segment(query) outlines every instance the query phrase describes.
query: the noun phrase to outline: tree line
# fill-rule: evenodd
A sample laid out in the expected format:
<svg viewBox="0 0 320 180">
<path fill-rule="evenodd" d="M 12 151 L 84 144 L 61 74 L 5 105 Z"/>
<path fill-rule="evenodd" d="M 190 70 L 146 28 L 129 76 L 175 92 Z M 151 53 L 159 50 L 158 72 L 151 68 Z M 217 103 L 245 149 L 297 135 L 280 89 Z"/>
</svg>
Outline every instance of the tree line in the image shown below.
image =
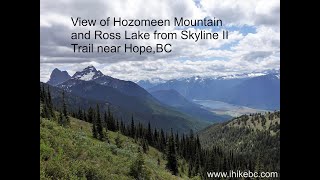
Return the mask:
<svg viewBox="0 0 320 180">
<path fill-rule="evenodd" d="M 149 146 L 152 146 L 164 154 L 167 161 L 166 168 L 174 175 L 179 175 L 179 169 L 185 173 L 190 177 L 197 176 L 201 176 L 202 179 L 207 179 L 207 171 L 220 171 L 239 170 L 262 171 L 264 168 L 260 155 L 251 158 L 243 153 L 236 153 L 231 149 L 229 150 L 217 145 L 205 149 L 201 147 L 201 143 L 197 134 L 196 136 L 192 130 L 187 134 L 180 134 L 172 130 L 168 133 L 162 129 L 152 128 L 150 122 L 149 122 L 146 128 L 142 123 L 135 121 L 133 115 L 131 118 L 131 122 L 127 124 L 115 117 L 109 108 L 106 110 L 101 110 L 99 106 L 91 107 L 87 110 L 82 109 L 79 107 L 77 112 L 68 112 L 65 101 L 65 94 L 63 90 L 62 95 L 62 102 L 61 107 L 55 107 L 59 112 L 58 123 L 67 127 L 70 122 L 69 116 L 92 123 L 92 133 L 93 137 L 102 141 L 109 142 L 108 135 L 108 131 L 118 132 L 124 135 L 132 138 L 140 144 L 143 152 L 145 153 L 149 150 Z M 42 105 L 41 116 L 45 118 L 55 118 L 54 107 L 53 109 L 49 86 L 47 89 L 40 85 L 40 101 Z M 117 147 L 121 147 L 121 143 L 116 138 Z M 187 165 L 188 169 L 184 169 L 183 161 Z M 143 164 L 140 159 L 137 164 Z"/>
</svg>

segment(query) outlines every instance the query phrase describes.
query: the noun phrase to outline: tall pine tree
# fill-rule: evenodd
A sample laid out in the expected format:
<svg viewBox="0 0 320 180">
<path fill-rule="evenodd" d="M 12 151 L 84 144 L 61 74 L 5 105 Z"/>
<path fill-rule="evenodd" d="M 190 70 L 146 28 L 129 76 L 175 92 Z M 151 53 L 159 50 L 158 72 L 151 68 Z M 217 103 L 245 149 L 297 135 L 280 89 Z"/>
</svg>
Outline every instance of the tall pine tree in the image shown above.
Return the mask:
<svg viewBox="0 0 320 180">
<path fill-rule="evenodd" d="M 130 134 L 132 138 L 135 138 L 135 134 L 136 134 L 135 130 L 135 126 L 133 118 L 133 114 L 131 120 L 131 125 Z"/>
<path fill-rule="evenodd" d="M 62 112 L 65 119 L 64 123 L 62 124 L 65 126 L 70 126 L 70 120 L 68 116 L 67 107 L 66 103 L 65 102 L 65 93 L 63 90 L 62 94 L 62 98 L 63 112 Z"/>
<path fill-rule="evenodd" d="M 98 138 L 97 125 L 94 115 L 94 112 L 92 108 L 90 107 L 89 106 L 88 113 L 88 122 L 91 122 L 92 124 L 92 133 L 94 138 Z"/>
<path fill-rule="evenodd" d="M 172 174 L 177 175 L 178 173 L 178 163 L 177 159 L 176 150 L 174 139 L 174 136 L 171 128 L 171 134 L 167 143 L 167 151 L 166 153 L 167 157 L 167 161 L 166 168 L 172 172 Z"/>
<path fill-rule="evenodd" d="M 101 141 L 105 140 L 105 134 L 103 130 L 103 125 L 101 120 L 100 109 L 98 104 L 97 103 L 96 116 L 96 122 L 98 137 L 100 141 L 101 139 Z"/>
</svg>

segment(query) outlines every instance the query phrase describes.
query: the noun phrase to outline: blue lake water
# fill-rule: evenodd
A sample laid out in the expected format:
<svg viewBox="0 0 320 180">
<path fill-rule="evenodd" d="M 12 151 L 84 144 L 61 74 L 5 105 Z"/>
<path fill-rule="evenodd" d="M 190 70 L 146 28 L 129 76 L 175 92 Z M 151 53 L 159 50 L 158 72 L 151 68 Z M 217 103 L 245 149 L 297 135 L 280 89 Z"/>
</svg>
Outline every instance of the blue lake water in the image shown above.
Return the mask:
<svg viewBox="0 0 320 180">
<path fill-rule="evenodd" d="M 231 104 L 225 102 L 209 100 L 194 100 L 192 101 L 198 104 L 202 105 L 211 109 L 225 110 L 232 109 L 240 107 L 239 106 Z"/>
<path fill-rule="evenodd" d="M 248 107 L 237 105 L 232 104 L 224 102 L 211 100 L 200 100 L 194 99 L 193 102 L 198 104 L 202 105 L 202 107 L 213 112 L 217 114 L 228 115 L 235 117 L 238 116 L 245 114 L 255 113 L 260 112 L 265 112 L 265 110 L 260 109 L 256 109 Z"/>
</svg>

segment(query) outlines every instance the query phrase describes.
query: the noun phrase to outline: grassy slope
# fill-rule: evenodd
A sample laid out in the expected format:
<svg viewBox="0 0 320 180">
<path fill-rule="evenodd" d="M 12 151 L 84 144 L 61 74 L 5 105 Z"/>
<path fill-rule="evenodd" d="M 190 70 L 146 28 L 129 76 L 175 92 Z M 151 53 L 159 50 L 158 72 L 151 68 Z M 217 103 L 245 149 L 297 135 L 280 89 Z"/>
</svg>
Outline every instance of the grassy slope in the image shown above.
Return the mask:
<svg viewBox="0 0 320 180">
<path fill-rule="evenodd" d="M 199 137 L 203 148 L 211 148 L 212 146 L 219 147 L 226 152 L 229 152 L 231 150 L 236 154 L 241 156 L 246 159 L 251 159 L 254 161 L 261 160 L 264 171 L 275 171 L 280 172 L 280 112 L 273 113 L 264 115 L 255 114 L 252 116 L 243 115 L 228 122 L 213 125 L 205 129 L 199 133 Z M 269 118 L 270 116 L 274 118 Z"/>
<path fill-rule="evenodd" d="M 261 116 L 253 115 L 255 116 L 246 116 L 249 118 L 243 118 L 243 116 L 238 118 L 236 118 L 228 123 L 227 126 L 232 127 L 245 127 L 251 129 L 252 129 L 255 131 L 259 130 L 262 131 L 270 131 L 271 135 L 276 135 L 274 134 L 278 133 L 269 127 L 276 125 L 274 124 L 280 124 L 280 117 L 276 116 L 270 116 L 275 113 L 268 114 L 270 113 L 267 113 L 263 115 L 265 117 L 265 121 L 263 121 Z"/>
<path fill-rule="evenodd" d="M 87 179 L 86 176 L 96 177 L 94 179 L 114 179 L 118 180 L 125 179 L 134 179 L 128 175 L 129 173 L 131 163 L 136 159 L 138 147 L 134 140 L 120 134 L 120 136 L 123 141 L 123 147 L 118 149 L 115 144 L 116 132 L 108 131 L 108 136 L 111 142 L 110 144 L 94 139 L 91 134 L 91 124 L 72 118 L 71 119 L 71 128 L 60 127 L 57 123 L 50 120 L 42 119 L 40 126 L 40 179 L 49 179 L 53 176 L 59 179 Z M 151 146 L 150 149 L 144 156 L 145 163 L 147 170 L 150 174 L 151 179 L 188 179 L 185 174 L 181 174 L 182 178 L 170 174 L 165 168 L 165 161 L 162 154 Z M 161 162 L 160 166 L 158 166 L 157 161 L 158 157 L 160 158 Z"/>
</svg>

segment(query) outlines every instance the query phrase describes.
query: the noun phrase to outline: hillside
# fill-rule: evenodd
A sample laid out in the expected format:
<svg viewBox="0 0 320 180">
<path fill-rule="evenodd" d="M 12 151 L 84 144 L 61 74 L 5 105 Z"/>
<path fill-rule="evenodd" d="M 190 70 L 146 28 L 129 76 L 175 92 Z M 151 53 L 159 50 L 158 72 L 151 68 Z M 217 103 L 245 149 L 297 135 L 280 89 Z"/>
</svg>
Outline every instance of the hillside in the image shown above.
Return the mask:
<svg viewBox="0 0 320 180">
<path fill-rule="evenodd" d="M 235 154 L 240 155 L 246 159 L 250 159 L 254 161 L 260 161 L 254 163 L 258 164 L 262 164 L 264 170 L 275 170 L 280 172 L 280 111 L 276 112 L 263 114 L 258 113 L 256 114 L 244 115 L 227 122 L 218 124 L 211 125 L 198 133 L 201 143 L 203 148 L 209 149 L 213 147 L 218 147 L 227 152 L 232 150 Z"/>
<path fill-rule="evenodd" d="M 231 89 L 226 92 L 226 96 L 224 97 L 225 101 L 235 104 L 256 108 L 273 110 L 280 109 L 280 80 L 278 74 L 267 74 L 269 75 L 260 76 L 249 79 L 235 86 Z"/>
<path fill-rule="evenodd" d="M 266 131 L 270 132 L 271 135 L 275 135 L 280 132 L 280 112 L 274 112 L 276 113 L 256 114 L 244 115 L 237 118 L 236 118 L 228 123 L 227 124 L 228 127 L 244 128 L 248 128 L 253 130 L 256 131 Z"/>
<path fill-rule="evenodd" d="M 119 134 L 123 144 L 121 148 L 116 147 L 115 139 L 118 135 L 116 132 L 108 131 L 108 136 L 111 144 L 94 139 L 91 132 L 91 124 L 71 117 L 71 127 L 67 128 L 60 126 L 55 122 L 51 120 L 40 118 L 40 179 L 113 179 L 117 180 L 124 179 L 134 179 L 129 175 L 130 167 L 131 165 L 138 155 L 138 149 L 139 145 L 132 139 Z M 148 152 L 143 155 L 146 171 L 150 175 L 150 179 L 171 179 L 190 179 L 182 173 L 182 178 L 173 175 L 165 169 L 165 161 L 162 154 L 154 148 L 150 147 Z M 158 157 L 160 160 L 160 165 L 158 165 Z"/>
</svg>

